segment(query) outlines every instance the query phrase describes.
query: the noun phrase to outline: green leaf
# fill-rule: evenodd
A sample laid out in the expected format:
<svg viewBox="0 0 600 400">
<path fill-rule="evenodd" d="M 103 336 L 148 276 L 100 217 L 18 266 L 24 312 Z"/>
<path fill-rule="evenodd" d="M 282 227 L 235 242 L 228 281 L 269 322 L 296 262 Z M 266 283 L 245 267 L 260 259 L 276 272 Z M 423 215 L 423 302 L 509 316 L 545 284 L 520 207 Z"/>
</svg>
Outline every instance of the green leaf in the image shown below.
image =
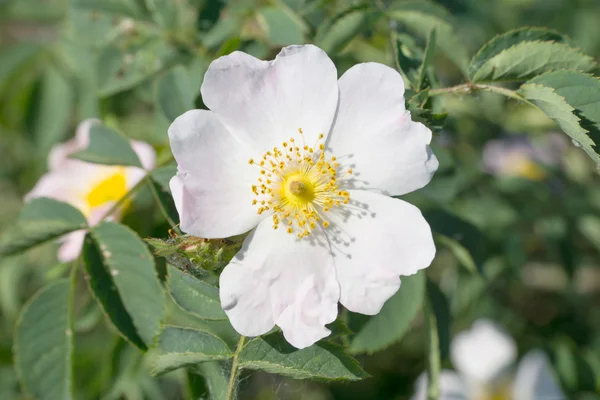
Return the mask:
<svg viewBox="0 0 600 400">
<path fill-rule="evenodd" d="M 73 399 L 72 355 L 73 347 L 72 332 L 70 328 L 69 309 L 70 282 L 64 278 L 48 285 L 37 293 L 24 308 L 16 327 L 14 353 L 16 369 L 26 391 L 37 399 Z"/>
<path fill-rule="evenodd" d="M 220 362 L 216 361 L 206 362 L 196 365 L 191 368 L 193 372 L 202 376 L 208 389 L 209 399 L 212 400 L 226 400 L 226 395 L 228 387 L 228 380 L 226 375 L 223 371 L 223 367 Z"/>
<path fill-rule="evenodd" d="M 569 105 L 576 109 L 575 114 L 582 120 L 581 125 L 587 130 L 589 135 L 596 144 L 596 150 L 600 140 L 600 80 L 594 76 L 574 71 L 553 71 L 537 77 L 527 83 L 540 84 L 553 88 L 556 93 L 564 98 Z"/>
<path fill-rule="evenodd" d="M 470 63 L 468 70 L 469 77 L 473 77 L 478 72 L 488 60 L 505 50 L 522 42 L 539 41 L 544 41 L 570 44 L 568 39 L 558 32 L 546 29 L 547 28 L 523 27 L 496 36 L 488 42 L 475 54 Z"/>
<path fill-rule="evenodd" d="M 15 254 L 73 231 L 87 228 L 87 223 L 86 219 L 80 211 L 68 204 L 48 198 L 37 198 L 27 203 L 21 211 L 19 217 L 14 227 L 8 229 L 0 238 L 0 255 L 5 256 Z"/>
<path fill-rule="evenodd" d="M 362 32 L 368 28 L 381 16 L 380 12 L 368 6 L 360 6 L 350 8 L 334 16 L 331 21 L 323 23 L 318 30 L 315 39 L 315 44 L 328 53 L 331 54 L 339 53 L 349 42 Z"/>
<path fill-rule="evenodd" d="M 106 126 L 99 124 L 93 124 L 90 129 L 89 134 L 89 144 L 87 149 L 72 154 L 71 157 L 85 161 L 100 164 L 142 167 L 139 159 L 128 140 L 116 131 Z"/>
<path fill-rule="evenodd" d="M 148 20 L 150 17 L 149 12 L 142 2 L 135 0 L 104 0 L 100 1 L 94 0 L 71 0 L 71 6 L 80 10 L 86 10 L 98 12 L 99 11 L 111 14 L 119 15 L 141 20 Z"/>
<path fill-rule="evenodd" d="M 421 308 L 425 292 L 425 277 L 423 272 L 418 272 L 417 274 L 405 277 L 401 277 L 401 286 L 397 293 L 387 300 L 382 309 L 379 313 L 369 318 L 352 339 L 350 345 L 349 349 L 351 353 L 372 353 L 383 349 L 401 339 L 408 330 L 413 320 Z M 352 322 L 349 328 L 354 329 Z"/>
<path fill-rule="evenodd" d="M 62 140 L 66 135 L 68 126 L 70 121 L 72 105 L 74 98 L 73 90 L 68 80 L 53 66 L 49 66 L 45 71 L 43 75 L 40 90 L 35 109 L 35 118 L 33 122 L 32 132 L 36 140 L 36 143 L 41 154 L 47 153 L 52 146 Z"/>
<path fill-rule="evenodd" d="M 210 29 L 202 39 L 203 44 L 210 50 L 214 50 L 231 38 L 239 36 L 240 30 L 244 22 L 244 17 L 238 13 L 224 16 L 223 18 L 219 18 L 216 24 Z"/>
<path fill-rule="evenodd" d="M 573 69 L 583 71 L 588 71 L 594 68 L 596 64 L 593 58 L 566 44 L 544 41 L 530 41 L 520 43 L 504 50 L 487 60 L 471 77 L 472 82 L 514 80 L 526 80 L 545 72 L 561 69 Z"/>
<path fill-rule="evenodd" d="M 169 292 L 176 303 L 184 310 L 202 319 L 217 320 L 224 320 L 228 319 L 221 307 L 218 288 L 182 272 L 170 264 L 168 267 L 168 280 Z"/>
<path fill-rule="evenodd" d="M 175 64 L 180 54 L 160 37 L 152 36 L 145 39 L 141 43 L 126 47 L 111 45 L 105 47 L 99 55 L 96 62 L 98 73 L 98 96 L 107 97 L 132 88 L 150 78 L 162 70 L 166 69 Z"/>
<path fill-rule="evenodd" d="M 424 212 L 424 215 L 431 227 L 432 231 L 445 237 L 450 240 L 440 240 L 443 244 L 447 245 L 461 263 L 472 272 L 481 271 L 486 252 L 485 247 L 485 238 L 480 230 L 470 223 L 442 209 L 433 209 Z"/>
<path fill-rule="evenodd" d="M 164 189 L 162 190 L 170 191 L 169 183 L 171 179 L 177 172 L 177 166 L 166 166 L 154 169 L 150 173 L 150 175 L 154 181 L 160 185 Z"/>
<path fill-rule="evenodd" d="M 103 222 L 93 228 L 85 241 L 84 254 L 86 269 L 89 275 L 89 285 L 104 311 L 123 336 L 142 350 L 146 350 L 158 332 L 166 311 L 165 295 L 156 275 L 153 257 L 141 239 L 129 228 L 113 222 Z"/>
<path fill-rule="evenodd" d="M 301 18 L 294 14 L 292 10 L 283 7 L 267 6 L 259 9 L 257 14 L 259 15 L 266 29 L 267 37 L 271 45 L 278 46 L 283 46 L 295 44 L 302 44 L 304 41 L 304 35 L 306 27 Z"/>
<path fill-rule="evenodd" d="M 303 349 L 296 349 L 286 341 L 280 332 L 271 334 L 250 340 L 241 351 L 238 361 L 240 368 L 259 370 L 291 377 L 297 379 L 311 379 L 325 381 L 353 381 L 362 379 L 368 376 L 362 369 L 354 358 L 344 353 L 343 348 L 326 341 L 322 341 L 310 347 Z"/>
<path fill-rule="evenodd" d="M 160 335 L 158 341 L 158 345 L 161 351 L 153 361 L 152 374 L 155 375 L 162 374 L 176 369 L 208 361 L 223 360 L 233 357 L 233 355 L 226 343 L 216 336 L 207 332 L 186 328 L 171 326 L 167 326 Z"/>
<path fill-rule="evenodd" d="M 558 124 L 564 132 L 569 135 L 577 146 L 581 147 L 596 164 L 600 166 L 600 156 L 595 149 L 596 144 L 588 135 L 588 131 L 581 126 L 581 119 L 575 114 L 576 110 L 566 102 L 565 98 L 556 93 L 553 88 L 538 84 L 526 83 L 519 89 L 518 94 L 535 105 Z"/>
<path fill-rule="evenodd" d="M 468 52 L 463 41 L 456 33 L 450 21 L 446 18 L 442 18 L 442 12 L 439 6 L 432 6 L 431 3 L 425 2 L 421 6 L 416 2 L 400 2 L 391 10 L 387 12 L 388 17 L 400 23 L 409 31 L 421 37 L 426 40 L 429 36 L 432 30 L 436 29 L 437 35 L 437 44 L 439 49 L 444 55 L 458 66 L 461 71 L 466 71 L 468 62 Z"/>
<path fill-rule="evenodd" d="M 164 73 L 157 81 L 156 86 L 156 100 L 166 118 L 171 122 L 187 111 L 194 108 L 194 100 L 199 89 L 191 87 L 190 79 L 187 72 L 183 66 L 179 65 Z"/>
<path fill-rule="evenodd" d="M 589 214 L 581 217 L 578 221 L 578 228 L 582 235 L 600 252 L 600 218 L 594 215 Z"/>
</svg>

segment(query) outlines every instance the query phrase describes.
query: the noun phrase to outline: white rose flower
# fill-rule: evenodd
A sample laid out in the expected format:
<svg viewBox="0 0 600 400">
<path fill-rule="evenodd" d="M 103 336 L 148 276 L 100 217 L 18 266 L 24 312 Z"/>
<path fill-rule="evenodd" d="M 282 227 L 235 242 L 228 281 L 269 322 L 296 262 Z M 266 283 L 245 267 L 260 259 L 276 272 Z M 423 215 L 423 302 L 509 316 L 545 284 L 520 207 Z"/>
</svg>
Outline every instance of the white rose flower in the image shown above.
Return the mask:
<svg viewBox="0 0 600 400">
<path fill-rule="evenodd" d="M 35 186 L 25 197 L 25 201 L 40 197 L 47 197 L 68 203 L 77 208 L 85 215 L 90 225 L 96 225 L 108 210 L 145 176 L 146 172 L 142 168 L 132 167 L 110 166 L 90 163 L 68 157 L 74 153 L 87 148 L 89 144 L 89 131 L 92 126 L 101 122 L 90 118 L 80 123 L 73 139 L 64 143 L 55 145 L 50 151 L 48 159 L 48 172 L 42 176 Z M 80 255 L 85 235 L 85 230 L 79 230 L 68 234 L 59 239 L 62 244 L 58 252 L 57 258 L 62 262 L 69 262 L 74 260 Z M 131 141 L 132 147 L 138 156 L 144 168 L 149 169 L 154 168 L 156 155 L 154 149 L 149 145 L 143 142 Z M 118 218 L 118 214 L 114 214 L 112 219 Z"/>
<path fill-rule="evenodd" d="M 508 379 L 507 370 L 516 361 L 517 349 L 513 339 L 493 322 L 486 320 L 477 320 L 471 330 L 456 335 L 451 345 L 451 356 L 452 362 L 458 373 L 448 370 L 441 371 L 439 384 L 440 400 L 565 400 L 566 398 L 554 377 L 546 354 L 539 350 L 532 350 L 523 357 L 512 379 Z M 411 400 L 426 400 L 426 374 L 422 374 L 417 381 L 415 395 Z"/>
<path fill-rule="evenodd" d="M 262 61 L 240 51 L 217 59 L 209 66 L 201 90 L 203 100 L 210 110 L 192 110 L 177 118 L 169 128 L 171 147 L 178 165 L 178 173 L 170 183 L 184 232 L 204 238 L 224 238 L 250 231 L 241 250 L 223 271 L 220 278 L 220 301 L 235 329 L 245 336 L 262 335 L 278 325 L 289 342 L 297 348 L 307 347 L 331 333 L 325 326 L 336 319 L 339 302 L 351 311 L 372 315 L 378 313 L 383 305 L 400 287 L 399 275 L 411 275 L 429 265 L 436 253 L 430 228 L 417 207 L 391 197 L 411 192 L 428 184 L 439 163 L 429 148 L 432 132 L 423 124 L 414 122 L 405 107 L 403 79 L 394 69 L 375 63 L 359 64 L 347 71 L 338 81 L 336 68 L 324 51 L 312 45 L 285 47 L 273 61 Z"/>
</svg>

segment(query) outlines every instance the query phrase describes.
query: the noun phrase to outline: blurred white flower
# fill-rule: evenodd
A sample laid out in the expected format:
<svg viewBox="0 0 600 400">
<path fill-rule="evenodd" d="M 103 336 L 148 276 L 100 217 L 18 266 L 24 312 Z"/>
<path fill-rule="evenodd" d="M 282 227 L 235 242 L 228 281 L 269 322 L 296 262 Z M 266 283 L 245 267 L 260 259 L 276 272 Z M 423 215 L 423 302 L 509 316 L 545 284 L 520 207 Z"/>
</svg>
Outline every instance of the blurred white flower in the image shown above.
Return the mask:
<svg viewBox="0 0 600 400">
<path fill-rule="evenodd" d="M 419 210 L 406 202 L 390 198 L 419 189 L 429 182 L 439 163 L 429 148 L 432 132 L 422 124 L 413 122 L 405 108 L 403 79 L 395 70 L 375 62 L 355 65 L 338 80 L 335 66 L 323 51 L 312 45 L 287 47 L 272 61 L 262 61 L 240 51 L 215 60 L 208 69 L 201 89 L 204 102 L 210 109 L 189 111 L 176 119 L 169 129 L 172 150 L 178 164 L 178 174 L 170 182 L 183 231 L 205 238 L 223 238 L 251 231 L 242 248 L 220 276 L 221 303 L 236 330 L 246 336 L 262 335 L 278 324 L 289 343 L 299 348 L 308 347 L 331 332 L 324 326 L 336 319 L 338 300 L 351 311 L 375 315 L 400 286 L 399 275 L 410 275 L 428 266 L 434 257 L 435 249 L 430 229 Z"/>
<path fill-rule="evenodd" d="M 507 372 L 516 359 L 517 349 L 513 339 L 492 321 L 478 319 L 470 330 L 456 335 L 451 345 L 451 360 L 457 371 L 443 370 L 440 376 L 440 400 L 567 400 L 554 377 L 546 354 L 539 350 L 532 350 L 523 357 L 512 380 Z M 416 382 L 416 393 L 412 400 L 426 400 L 427 375 L 422 374 Z"/>
<path fill-rule="evenodd" d="M 51 150 L 48 159 L 48 172 L 42 176 L 35 186 L 25 197 L 26 201 L 40 197 L 47 197 L 68 203 L 77 208 L 85 215 L 90 225 L 97 224 L 107 211 L 127 193 L 130 188 L 144 178 L 145 172 L 142 168 L 132 167 L 111 166 L 89 163 L 68 157 L 73 153 L 85 149 L 89 143 L 89 132 L 93 124 L 99 124 L 98 120 L 89 119 L 80 123 L 73 139 L 64 143 L 55 145 Z M 62 262 L 74 261 L 80 254 L 86 231 L 82 230 L 70 233 L 59 239 L 62 244 L 58 252 L 58 259 Z M 143 142 L 131 141 L 132 146 L 145 169 L 152 169 L 155 164 L 155 151 L 151 146 Z M 118 218 L 118 214 L 113 214 L 113 218 Z"/>
<path fill-rule="evenodd" d="M 483 151 L 483 162 L 485 170 L 493 175 L 519 177 L 534 180 L 542 180 L 546 175 L 544 167 L 556 167 L 560 165 L 564 154 L 569 146 L 564 134 L 556 133 L 549 133 L 535 140 L 531 140 L 525 136 L 518 136 L 487 141 Z"/>
</svg>

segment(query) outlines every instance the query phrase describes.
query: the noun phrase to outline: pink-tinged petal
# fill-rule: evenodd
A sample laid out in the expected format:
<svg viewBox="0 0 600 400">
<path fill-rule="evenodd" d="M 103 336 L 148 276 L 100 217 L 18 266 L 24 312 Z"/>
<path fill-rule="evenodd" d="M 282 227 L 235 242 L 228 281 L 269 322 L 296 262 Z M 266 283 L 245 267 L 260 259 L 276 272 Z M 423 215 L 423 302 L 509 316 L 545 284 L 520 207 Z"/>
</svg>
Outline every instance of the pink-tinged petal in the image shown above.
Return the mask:
<svg viewBox="0 0 600 400">
<path fill-rule="evenodd" d="M 418 209 L 409 203 L 371 192 L 350 190 L 350 204 L 346 207 L 334 209 L 323 215 L 332 224 L 325 230 L 334 254 L 334 261 L 341 289 L 340 302 L 351 311 L 372 315 L 377 314 L 383 305 L 400 287 L 399 275 L 411 275 L 429 266 L 435 255 L 435 248 L 430 227 Z"/>
<path fill-rule="evenodd" d="M 252 204 L 254 197 L 252 187 L 259 175 L 259 169 L 249 164 L 250 155 L 247 148 L 229 133 L 212 112 L 204 110 L 191 110 L 176 119 L 169 128 L 171 148 L 178 165 L 177 180 L 171 183 L 173 189 L 179 193 L 176 203 L 183 231 L 203 238 L 222 238 L 244 233 L 255 227 L 263 217 L 257 214 L 256 209 Z"/>
<path fill-rule="evenodd" d="M 205 76 L 201 90 L 204 103 L 214 112 L 233 135 L 248 146 L 252 146 L 259 155 L 292 136 L 297 136 L 298 127 L 303 129 L 307 144 L 313 145 L 320 133 L 327 135 L 334 117 L 338 98 L 337 74 L 335 66 L 324 51 L 312 45 L 284 47 L 274 61 L 262 61 L 242 52 L 236 52 L 218 59 L 211 63 Z"/>
<path fill-rule="evenodd" d="M 468 388 L 462 377 L 454 372 L 449 370 L 441 370 L 439 377 L 439 396 L 438 400 L 471 400 L 471 396 L 469 394 Z M 417 380 L 415 386 L 415 394 L 410 400 L 427 400 L 427 375 L 423 372 Z"/>
<path fill-rule="evenodd" d="M 139 141 L 135 141 L 131 140 L 131 145 L 133 149 L 137 155 L 142 165 L 145 170 L 149 170 L 153 169 L 156 165 L 156 153 L 153 147 L 147 143 Z"/>
<path fill-rule="evenodd" d="M 353 168 L 354 174 L 345 180 L 345 185 L 352 188 L 381 192 L 388 195 L 400 195 L 411 192 L 424 186 L 430 181 L 439 164 L 429 145 L 432 135 L 430 130 L 422 124 L 412 121 L 410 113 L 405 110 L 404 85 L 401 75 L 391 68 L 377 63 L 363 63 L 350 68 L 339 80 L 339 105 L 327 146 L 345 168 Z"/>
<path fill-rule="evenodd" d="M 474 384 L 482 386 L 492 382 L 496 378 L 516 359 L 517 350 L 514 340 L 495 323 L 488 320 L 483 319 L 475 322 L 470 330 L 457 334 L 451 344 L 451 358 L 455 368 L 470 381 Z"/>
<path fill-rule="evenodd" d="M 66 263 L 74 261 L 78 258 L 81 253 L 83 245 L 86 232 L 85 230 L 79 230 L 70 233 L 60 238 L 58 242 L 62 243 L 58 251 L 57 257 L 60 262 Z"/>
<path fill-rule="evenodd" d="M 241 334 L 248 336 L 255 336 L 266 333 L 276 324 L 281 328 L 286 339 L 297 348 L 308 347 L 331 332 L 324 325 L 334 321 L 337 315 L 337 304 L 339 296 L 339 290 L 329 246 L 323 236 L 316 234 L 310 239 L 301 239 L 280 229 L 273 229 L 271 221 L 265 219 L 246 239 L 242 249 L 224 270 L 220 278 L 220 290 L 221 304 L 235 329 Z"/>
<path fill-rule="evenodd" d="M 518 368 L 513 386 L 513 398 L 521 400 L 538 400 L 542 399 L 551 400 L 567 400 L 552 371 L 551 365 L 546 354 L 538 350 L 534 350 L 527 353 L 520 362 Z"/>
<path fill-rule="evenodd" d="M 96 119 L 88 119 L 81 122 L 76 129 L 76 133 L 74 138 L 64 143 L 56 144 L 50 151 L 48 158 L 48 169 L 51 171 L 64 168 L 74 167 L 73 162 L 77 163 L 80 162 L 69 158 L 70 154 L 87 148 L 89 144 L 89 131 L 93 125 L 102 123 L 101 121 Z"/>
</svg>

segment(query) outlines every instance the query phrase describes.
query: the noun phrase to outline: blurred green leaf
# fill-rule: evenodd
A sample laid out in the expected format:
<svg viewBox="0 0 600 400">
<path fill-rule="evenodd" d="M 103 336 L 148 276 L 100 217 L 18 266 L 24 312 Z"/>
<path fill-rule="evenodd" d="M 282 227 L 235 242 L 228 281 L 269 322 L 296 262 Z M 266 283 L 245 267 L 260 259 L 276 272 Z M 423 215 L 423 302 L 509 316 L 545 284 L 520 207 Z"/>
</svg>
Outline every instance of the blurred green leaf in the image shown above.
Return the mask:
<svg viewBox="0 0 600 400">
<path fill-rule="evenodd" d="M 496 36 L 486 43 L 474 56 L 469 65 L 468 72 L 471 79 L 481 69 L 488 60 L 511 47 L 521 43 L 534 41 L 541 42 L 552 42 L 570 44 L 568 39 L 558 32 L 544 28 L 528 27 L 523 27 Z"/>
<path fill-rule="evenodd" d="M 37 57 L 43 48 L 43 45 L 36 43 L 21 43 L 0 49 L 0 59 L 2 59 L 2 63 L 0 63 L 0 92 L 6 83 L 10 80 L 10 76 L 17 71 L 21 70 L 25 64 L 27 64 Z"/>
<path fill-rule="evenodd" d="M 184 310 L 202 319 L 219 320 L 224 320 L 228 318 L 221 307 L 218 288 L 182 272 L 170 265 L 168 267 L 168 281 L 169 292 L 176 303 Z"/>
<path fill-rule="evenodd" d="M 164 190 L 170 191 L 169 183 L 171 179 L 177 172 L 177 166 L 167 166 L 154 169 L 150 172 L 150 175 L 154 181 L 160 185 Z"/>
<path fill-rule="evenodd" d="M 213 361 L 211 362 L 204 362 L 196 365 L 191 368 L 194 372 L 202 376 L 208 388 L 208 400 L 226 400 L 225 396 L 227 392 L 228 382 L 227 376 L 223 371 L 223 366 L 217 361 Z"/>
<path fill-rule="evenodd" d="M 16 327 L 14 352 L 16 369 L 25 389 L 37 399 L 73 399 L 73 376 L 72 363 L 73 341 L 69 315 L 69 308 L 70 281 L 62 279 L 48 285 L 37 293 L 24 308 Z"/>
<path fill-rule="evenodd" d="M 217 48 L 230 38 L 238 36 L 244 21 L 244 16 L 238 13 L 234 13 L 218 20 L 214 26 L 202 37 L 202 43 L 209 49 L 213 50 Z"/>
<path fill-rule="evenodd" d="M 295 44 L 300 44 L 304 43 L 304 34 L 306 30 L 306 26 L 300 17 L 296 15 L 288 8 L 272 6 L 266 6 L 258 10 L 258 14 L 265 26 L 268 40 L 273 46 L 285 46 Z"/>
<path fill-rule="evenodd" d="M 352 7 L 334 16 L 331 20 L 320 25 L 314 40 L 316 45 L 329 54 L 334 54 L 338 53 L 354 38 L 362 32 L 370 27 L 381 15 L 379 11 L 369 6 Z"/>
<path fill-rule="evenodd" d="M 475 71 L 471 77 L 472 82 L 514 80 L 526 80 L 542 73 L 554 70 L 565 69 L 573 69 L 583 71 L 589 71 L 597 65 L 593 58 L 566 44 L 552 42 L 530 41 L 517 44 L 506 49 L 488 59 L 480 68 Z"/>
<path fill-rule="evenodd" d="M 165 295 L 156 275 L 153 257 L 143 242 L 135 232 L 124 226 L 113 222 L 103 222 L 93 228 L 85 241 L 84 254 L 86 269 L 89 275 L 89 286 L 105 312 L 115 326 L 125 338 L 143 350 L 152 343 L 159 330 L 160 324 L 165 317 L 166 308 Z"/>
<path fill-rule="evenodd" d="M 585 215 L 580 218 L 578 222 L 578 227 L 580 232 L 589 240 L 591 244 L 595 246 L 600 253 L 600 217 L 593 215 Z"/>
<path fill-rule="evenodd" d="M 171 122 L 187 111 L 194 108 L 194 100 L 197 93 L 194 93 L 188 74 L 184 67 L 178 65 L 168 71 L 159 78 L 156 83 L 156 98 L 159 105 L 166 118 Z"/>
<path fill-rule="evenodd" d="M 413 320 L 421 308 L 425 293 L 425 276 L 422 271 L 414 275 L 401 277 L 401 286 L 397 293 L 388 299 L 379 313 L 369 318 L 366 322 L 357 332 L 351 341 L 349 351 L 352 353 L 373 353 L 387 347 L 395 342 L 400 340 L 408 330 Z M 354 327 L 351 321 L 350 328 L 354 330 Z"/>
<path fill-rule="evenodd" d="M 407 30 L 416 34 L 426 40 L 434 28 L 437 32 L 437 44 L 439 49 L 447 58 L 451 60 L 458 66 L 460 70 L 466 72 L 468 61 L 468 52 L 462 39 L 456 34 L 452 25 L 449 20 L 441 17 L 442 13 L 440 5 L 433 5 L 429 2 L 425 2 L 421 5 L 413 1 L 397 3 L 392 9 L 387 12 L 388 17 L 406 27 Z"/>
<path fill-rule="evenodd" d="M 461 218 L 452 214 L 445 210 L 437 208 L 423 212 L 425 217 L 434 232 L 444 236 L 449 240 L 442 240 L 443 244 L 447 245 L 461 263 L 472 272 L 481 271 L 486 252 L 485 245 L 485 238 L 482 232 L 475 226 Z"/>
<path fill-rule="evenodd" d="M 87 221 L 80 211 L 68 204 L 47 198 L 37 198 L 27 203 L 21 211 L 15 227 L 7 229 L 0 238 L 0 255 L 6 256 L 26 250 L 37 245 L 59 237 L 70 232 L 81 229 L 87 228 Z"/>
<path fill-rule="evenodd" d="M 93 124 L 89 131 L 89 146 L 84 150 L 73 153 L 71 157 L 85 161 L 99 164 L 129 166 L 142 167 L 140 160 L 128 140 L 116 131 L 104 125 L 98 124 Z"/>
<path fill-rule="evenodd" d="M 178 18 L 178 7 L 180 7 L 183 2 L 182 1 L 162 0 L 145 0 L 147 7 L 152 14 L 154 20 L 164 29 L 168 30 L 176 28 L 178 23 L 177 16 Z"/>
<path fill-rule="evenodd" d="M 239 357 L 239 368 L 259 370 L 291 377 L 295 379 L 310 379 L 324 381 L 354 381 L 362 379 L 368 376 L 362 369 L 354 358 L 344 353 L 343 348 L 326 341 L 322 341 L 310 347 L 303 349 L 296 349 L 286 341 L 280 331 L 267 335 L 252 339 L 243 348 Z"/>
<path fill-rule="evenodd" d="M 150 18 L 149 10 L 147 8 L 144 1 L 134 0 L 104 0 L 100 1 L 96 0 L 71 0 L 71 6 L 84 10 L 97 11 L 126 16 L 135 19 L 139 19 L 146 20 Z"/>
<path fill-rule="evenodd" d="M 67 79 L 53 66 L 48 66 L 45 70 L 42 78 L 32 123 L 32 131 L 40 154 L 44 154 L 48 152 L 51 147 L 65 138 L 69 124 L 74 97 L 73 89 Z"/>
<path fill-rule="evenodd" d="M 153 361 L 152 374 L 157 375 L 162 374 L 180 368 L 197 364 L 202 362 L 220 360 L 225 360 L 231 358 L 233 354 L 227 344 L 219 338 L 207 332 L 186 328 L 171 326 L 166 326 L 160 335 L 158 341 L 158 345 L 160 352 Z"/>
<path fill-rule="evenodd" d="M 581 356 L 566 340 L 560 340 L 554 348 L 555 354 L 555 363 L 558 374 L 564 386 L 573 391 L 576 390 L 594 391 L 597 389 L 596 384 L 596 379 L 593 368 L 589 364 L 586 359 Z"/>
<path fill-rule="evenodd" d="M 98 96 L 105 97 L 133 88 L 163 70 L 175 64 L 180 55 L 175 49 L 170 46 L 160 37 L 151 36 L 144 39 L 141 43 L 128 46 L 109 45 L 104 48 L 99 55 L 96 62 L 98 74 Z"/>
<path fill-rule="evenodd" d="M 588 131 L 581 126 L 581 120 L 576 114 L 574 108 L 566 102 L 565 98 L 556 93 L 554 89 L 540 84 L 527 83 L 522 85 L 518 92 L 522 97 L 536 105 L 549 117 L 555 121 L 562 129 L 566 133 L 573 139 L 575 145 L 582 148 L 597 165 L 600 165 L 600 156 L 595 149 L 596 143 L 588 136 Z"/>
</svg>

